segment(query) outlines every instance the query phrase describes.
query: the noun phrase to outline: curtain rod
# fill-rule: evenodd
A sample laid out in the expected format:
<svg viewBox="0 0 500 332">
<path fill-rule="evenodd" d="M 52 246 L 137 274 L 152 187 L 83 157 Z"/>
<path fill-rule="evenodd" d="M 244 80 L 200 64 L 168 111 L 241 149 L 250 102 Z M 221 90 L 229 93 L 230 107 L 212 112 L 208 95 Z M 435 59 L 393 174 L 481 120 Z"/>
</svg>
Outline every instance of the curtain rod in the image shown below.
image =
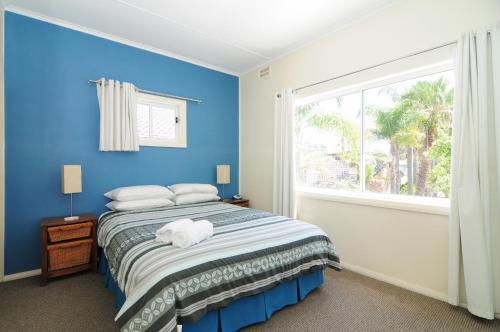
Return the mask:
<svg viewBox="0 0 500 332">
<path fill-rule="evenodd" d="M 201 104 L 204 100 L 192 98 L 179 96 L 175 95 L 158 92 L 147 90 L 141 89 L 136 87 L 137 91 L 142 93 L 154 95 L 159 96 L 176 99 L 188 101 L 192 102 L 196 102 L 197 104 Z M 88 83 L 91 84 L 101 84 L 101 80 L 89 80 Z"/>
<path fill-rule="evenodd" d="M 457 43 L 457 41 L 454 41 L 443 44 L 434 47 L 409 54 L 396 58 L 389 60 L 373 65 L 366 67 L 347 73 L 340 75 L 327 79 L 306 85 L 293 89 L 292 92 L 294 93 L 298 91 L 318 85 L 323 84 L 335 80 L 348 76 L 355 74 L 371 69 L 375 68 L 394 62 L 408 58 L 428 52 L 438 49 L 453 45 Z M 280 97 L 280 94 L 277 96 Z"/>
</svg>

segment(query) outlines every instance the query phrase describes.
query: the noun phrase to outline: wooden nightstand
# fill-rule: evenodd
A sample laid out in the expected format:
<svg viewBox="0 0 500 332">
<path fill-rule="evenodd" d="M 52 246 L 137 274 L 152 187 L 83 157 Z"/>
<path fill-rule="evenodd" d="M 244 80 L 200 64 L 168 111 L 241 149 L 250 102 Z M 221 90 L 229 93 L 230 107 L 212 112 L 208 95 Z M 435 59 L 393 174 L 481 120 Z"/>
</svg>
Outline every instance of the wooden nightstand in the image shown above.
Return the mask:
<svg viewBox="0 0 500 332">
<path fill-rule="evenodd" d="M 42 286 L 46 284 L 48 279 L 90 269 L 97 272 L 97 246 L 96 235 L 97 217 L 93 214 L 81 214 L 77 220 L 65 221 L 63 217 L 47 218 L 42 220 L 41 227 L 41 260 L 42 278 L 41 282 Z"/>
<path fill-rule="evenodd" d="M 244 207 L 249 208 L 249 199 L 234 199 L 230 198 L 232 199 L 225 199 L 224 202 L 230 204 L 237 205 L 241 207 Z"/>
</svg>

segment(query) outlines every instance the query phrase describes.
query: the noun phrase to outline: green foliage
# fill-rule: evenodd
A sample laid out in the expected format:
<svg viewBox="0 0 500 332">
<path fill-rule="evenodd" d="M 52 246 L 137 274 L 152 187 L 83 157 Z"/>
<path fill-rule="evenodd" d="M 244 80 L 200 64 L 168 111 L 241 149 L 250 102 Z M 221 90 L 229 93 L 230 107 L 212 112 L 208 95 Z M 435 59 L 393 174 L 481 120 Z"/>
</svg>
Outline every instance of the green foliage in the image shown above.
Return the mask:
<svg viewBox="0 0 500 332">
<path fill-rule="evenodd" d="M 313 115 L 310 120 L 310 124 L 315 127 L 321 129 L 335 131 L 343 138 L 344 142 L 342 151 L 339 156 L 350 164 L 355 165 L 359 164 L 360 152 L 360 138 L 359 131 L 355 125 L 351 121 L 344 118 L 340 115 L 335 113 L 331 113 L 323 115 Z"/>
<path fill-rule="evenodd" d="M 406 183 L 404 184 L 402 184 L 400 190 L 400 194 L 406 195 L 407 193 L 408 195 L 408 184 Z M 413 190 L 412 192 L 416 191 L 415 190 L 415 185 L 413 185 Z"/>
<path fill-rule="evenodd" d="M 402 184 L 400 188 L 400 194 L 406 195 L 408 192 L 408 184 L 406 183 L 404 184 Z"/>
<path fill-rule="evenodd" d="M 450 128 L 453 103 L 453 89 L 449 89 L 448 85 L 444 79 L 442 78 L 432 82 L 424 81 L 418 82 L 401 95 L 397 95 L 394 91 L 390 91 L 391 95 L 396 103 L 395 107 L 386 109 L 376 109 L 372 111 L 376 114 L 376 122 L 377 128 L 375 132 L 376 136 L 380 138 L 392 140 L 399 146 L 418 148 L 426 148 L 430 147 L 427 141 L 429 132 L 435 133 L 438 128 Z"/>
<path fill-rule="evenodd" d="M 447 82 L 441 78 L 434 81 L 419 81 L 400 96 L 392 90 L 384 91 L 392 96 L 395 103 L 394 108 L 372 110 L 376 116 L 376 129 L 373 134 L 380 139 L 387 139 L 392 145 L 398 148 L 404 147 L 417 149 L 420 157 L 419 164 L 428 161 L 424 159 L 427 155 L 437 163 L 430 171 L 421 167 L 417 167 L 421 184 L 428 184 L 434 193 L 447 196 L 449 192 L 450 157 L 446 155 L 448 146 L 451 154 L 450 132 L 454 90 L 448 87 Z M 448 140 L 449 146 L 443 141 L 439 142 L 439 147 L 433 148 L 437 143 L 435 139 Z M 400 156 L 392 156 L 393 160 Z M 400 188 L 404 191 L 408 188 Z M 438 139 L 438 130 L 440 134 Z"/>
<path fill-rule="evenodd" d="M 429 150 L 429 158 L 435 161 L 435 165 L 429 173 L 428 182 L 434 193 L 444 195 L 445 197 L 449 197 L 450 190 L 451 170 L 451 135 L 444 130 L 440 130 L 437 138 L 433 145 Z"/>
<path fill-rule="evenodd" d="M 308 120 L 312 114 L 312 111 L 319 105 L 316 103 L 312 103 L 308 104 L 302 105 L 296 108 L 295 114 L 295 118 L 298 124 L 299 124 L 305 120 Z"/>
<path fill-rule="evenodd" d="M 375 175 L 375 163 L 379 171 L 389 163 L 392 163 L 392 175 L 388 179 L 391 188 L 401 182 L 400 173 L 394 171 L 398 166 L 403 149 L 411 148 L 414 152 L 412 158 L 418 163 L 412 172 L 419 172 L 412 192 L 422 195 L 429 194 L 448 197 L 450 189 L 451 157 L 451 122 L 454 91 L 442 77 L 434 81 L 419 81 L 400 94 L 391 86 L 380 90 L 381 93 L 391 96 L 396 106 L 389 108 L 375 108 L 365 107 L 365 115 L 375 116 L 375 129 L 365 135 L 366 140 L 380 139 L 387 140 L 391 145 L 391 155 L 373 155 L 374 163 L 367 163 L 365 169 L 365 184 L 374 179 L 381 179 L 381 174 Z M 357 124 L 334 112 L 322 113 L 315 112 L 319 106 L 318 102 L 297 107 L 295 115 L 296 119 L 296 135 L 300 146 L 303 130 L 306 126 L 314 127 L 323 130 L 333 131 L 342 138 L 342 151 L 336 155 L 359 172 L 361 139 Z M 315 153 L 307 149 L 300 148 L 299 156 L 304 152 L 310 160 L 303 160 L 301 166 L 302 170 L 313 169 L 322 175 L 330 162 L 326 151 L 322 150 Z M 408 184 L 402 184 L 397 192 L 408 193 Z M 335 186 L 357 186 L 348 182 L 353 180 L 346 179 L 346 183 L 340 183 Z M 336 99 L 339 108 L 343 101 L 341 97 Z M 427 189 L 422 192 L 423 184 Z M 431 165 L 428 170 L 425 165 Z M 412 160 L 407 160 L 406 165 Z"/>
<path fill-rule="evenodd" d="M 375 173 L 375 169 L 373 165 L 371 164 L 366 164 L 365 167 L 365 183 L 367 183 L 372 179 L 374 178 Z"/>
<path fill-rule="evenodd" d="M 404 124 L 403 117 L 405 116 L 404 109 L 396 107 L 397 108 L 382 109 L 378 110 L 375 122 L 376 124 L 376 128 L 374 132 L 375 136 L 381 139 L 387 139 L 392 140 L 403 128 Z"/>
<path fill-rule="evenodd" d="M 336 113 L 332 112 L 325 114 L 318 114 L 314 111 L 320 106 L 317 102 L 296 107 L 295 117 L 296 121 L 295 127 L 296 137 L 299 144 L 299 152 L 297 158 L 299 167 L 298 172 L 304 172 L 307 170 L 315 170 L 320 177 L 328 177 L 327 165 L 331 160 L 326 151 L 320 149 L 314 152 L 301 147 L 302 133 L 305 127 L 309 126 L 324 130 L 333 131 L 343 138 L 343 144 L 341 152 L 336 155 L 344 161 L 359 173 L 360 144 L 359 130 L 357 129 L 355 124 Z M 350 179 L 346 179 L 335 184 L 336 189 L 353 189 L 357 187 L 357 180 Z M 336 97 L 337 106 L 341 108 L 343 100 L 342 97 Z M 303 153 L 307 155 L 307 158 L 302 158 Z M 359 174 L 357 174 L 357 178 L 359 179 Z"/>
<path fill-rule="evenodd" d="M 446 81 L 442 78 L 432 82 L 424 81 L 419 81 L 400 97 L 400 102 L 404 107 L 412 110 L 423 117 L 422 120 L 428 125 L 433 125 L 441 116 L 445 123 L 451 121 L 451 117 L 452 111 L 454 90 L 450 89 Z"/>
</svg>

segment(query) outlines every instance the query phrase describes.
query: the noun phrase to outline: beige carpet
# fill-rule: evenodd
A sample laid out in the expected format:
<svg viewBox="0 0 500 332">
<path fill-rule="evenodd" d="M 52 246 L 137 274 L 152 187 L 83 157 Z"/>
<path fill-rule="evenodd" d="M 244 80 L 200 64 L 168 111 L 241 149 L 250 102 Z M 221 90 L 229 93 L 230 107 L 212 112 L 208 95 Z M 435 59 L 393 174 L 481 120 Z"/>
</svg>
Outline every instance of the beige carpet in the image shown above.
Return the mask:
<svg viewBox="0 0 500 332">
<path fill-rule="evenodd" d="M 301 303 L 286 308 L 274 314 L 270 321 L 246 328 L 245 332 L 256 331 L 500 331 L 500 321 L 488 321 L 475 318 L 464 309 L 452 307 L 443 302 L 431 299 L 348 271 L 339 273 L 328 271 L 325 283 L 321 288 L 313 292 Z M 4 283 L 0 283 L 0 331 L 48 331 L 52 332 L 67 331 L 71 332 L 84 331 L 117 331 L 113 318 L 115 313 L 113 296 L 103 287 L 103 278 L 100 274 L 85 273 L 51 281 L 46 287 L 39 287 L 38 278 L 31 278 Z"/>
</svg>

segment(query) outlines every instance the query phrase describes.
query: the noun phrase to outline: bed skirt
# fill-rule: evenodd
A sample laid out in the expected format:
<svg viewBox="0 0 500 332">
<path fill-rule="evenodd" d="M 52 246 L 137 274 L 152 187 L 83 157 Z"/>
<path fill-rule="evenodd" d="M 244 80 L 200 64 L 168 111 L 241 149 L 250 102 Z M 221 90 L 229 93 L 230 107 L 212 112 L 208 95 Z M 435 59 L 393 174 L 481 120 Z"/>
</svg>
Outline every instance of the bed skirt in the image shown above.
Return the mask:
<svg viewBox="0 0 500 332">
<path fill-rule="evenodd" d="M 201 319 L 193 323 L 186 323 L 182 325 L 182 332 L 229 332 L 236 331 L 246 326 L 265 321 L 269 319 L 273 313 L 288 305 L 296 304 L 298 301 L 302 301 L 311 291 L 321 286 L 324 280 L 323 269 L 280 284 L 271 289 L 259 294 L 242 298 L 233 302 L 228 306 L 207 312 Z M 115 306 L 118 311 L 125 301 L 125 296 L 114 280 L 109 270 L 106 257 L 101 255 L 99 271 L 105 275 L 105 286 L 115 297 Z"/>
</svg>

